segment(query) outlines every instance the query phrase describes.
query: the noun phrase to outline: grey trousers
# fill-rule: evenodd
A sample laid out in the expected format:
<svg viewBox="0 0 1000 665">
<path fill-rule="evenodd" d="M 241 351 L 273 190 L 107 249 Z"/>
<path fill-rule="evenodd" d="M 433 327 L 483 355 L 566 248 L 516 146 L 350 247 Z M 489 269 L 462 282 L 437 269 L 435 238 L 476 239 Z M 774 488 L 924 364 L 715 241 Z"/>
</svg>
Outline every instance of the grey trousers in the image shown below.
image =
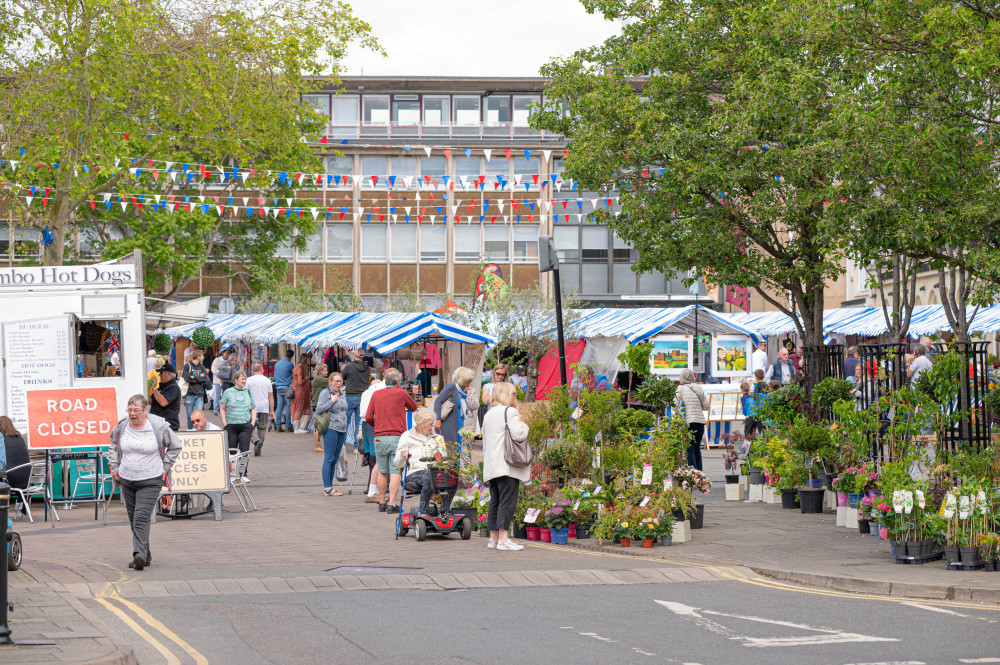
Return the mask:
<svg viewBox="0 0 1000 665">
<path fill-rule="evenodd" d="M 152 515 L 158 496 L 163 484 L 162 476 L 149 479 L 135 481 L 119 478 L 133 536 L 133 555 L 142 554 L 146 560 L 147 564 L 151 563 L 151 552 L 149 547 L 150 525 Z"/>
</svg>

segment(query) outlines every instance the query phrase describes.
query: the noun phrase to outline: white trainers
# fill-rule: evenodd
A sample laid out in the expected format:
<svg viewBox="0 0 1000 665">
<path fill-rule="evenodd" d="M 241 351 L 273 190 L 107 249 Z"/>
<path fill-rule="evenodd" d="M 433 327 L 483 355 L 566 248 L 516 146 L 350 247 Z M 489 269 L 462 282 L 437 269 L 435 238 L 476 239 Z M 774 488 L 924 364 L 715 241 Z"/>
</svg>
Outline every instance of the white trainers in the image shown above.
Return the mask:
<svg viewBox="0 0 1000 665">
<path fill-rule="evenodd" d="M 308 434 L 310 430 L 306 429 L 298 428 L 299 429 L 295 429 L 293 433 L 298 434 Z"/>
<path fill-rule="evenodd" d="M 496 549 L 498 545 L 497 541 L 491 540 L 489 540 L 488 545 L 487 544 L 488 549 Z"/>
<path fill-rule="evenodd" d="M 523 550 L 524 546 L 515 543 L 508 539 L 507 541 L 501 542 L 496 545 L 496 549 L 502 551 L 516 551 Z"/>
</svg>

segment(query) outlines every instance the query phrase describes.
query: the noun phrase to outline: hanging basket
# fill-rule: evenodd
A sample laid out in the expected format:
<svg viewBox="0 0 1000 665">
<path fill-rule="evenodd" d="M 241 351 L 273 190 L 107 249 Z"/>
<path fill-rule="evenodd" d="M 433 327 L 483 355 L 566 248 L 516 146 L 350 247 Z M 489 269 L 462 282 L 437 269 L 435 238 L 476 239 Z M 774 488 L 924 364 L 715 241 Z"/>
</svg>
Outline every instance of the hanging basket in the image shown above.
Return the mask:
<svg viewBox="0 0 1000 665">
<path fill-rule="evenodd" d="M 151 344 L 152 350 L 159 355 L 164 355 L 169 353 L 173 343 L 171 338 L 166 333 L 157 333 L 152 337 Z"/>
<path fill-rule="evenodd" d="M 191 341 L 195 346 L 201 349 L 208 349 L 215 341 L 215 336 L 213 331 L 207 326 L 200 326 L 192 332 Z"/>
</svg>

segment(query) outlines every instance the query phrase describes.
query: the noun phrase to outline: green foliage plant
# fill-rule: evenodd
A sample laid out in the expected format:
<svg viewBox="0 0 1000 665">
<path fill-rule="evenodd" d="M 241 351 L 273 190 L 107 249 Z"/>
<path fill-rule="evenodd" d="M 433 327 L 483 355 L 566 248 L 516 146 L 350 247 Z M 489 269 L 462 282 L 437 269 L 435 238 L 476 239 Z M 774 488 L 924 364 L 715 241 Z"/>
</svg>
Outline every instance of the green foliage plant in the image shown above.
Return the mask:
<svg viewBox="0 0 1000 665">
<path fill-rule="evenodd" d="M 847 381 L 836 377 L 828 377 L 812 388 L 812 393 L 811 397 L 814 405 L 823 409 L 832 409 L 835 403 L 844 400 L 851 400 L 855 389 L 854 385 Z"/>
<path fill-rule="evenodd" d="M 209 348 L 215 341 L 215 336 L 213 331 L 207 326 L 200 326 L 194 330 L 191 337 L 191 342 L 197 347 L 204 350 Z"/>
<path fill-rule="evenodd" d="M 170 336 L 164 333 L 157 333 L 152 337 L 151 344 L 153 350 L 159 355 L 164 355 L 170 352 L 170 350 L 173 345 L 173 341 Z"/>
<path fill-rule="evenodd" d="M 671 378 L 662 376 L 647 376 L 642 383 L 636 390 L 636 395 L 639 400 L 653 409 L 657 416 L 662 415 L 665 409 L 676 400 L 677 386 Z"/>
<path fill-rule="evenodd" d="M 617 356 L 617 360 L 629 368 L 629 386 L 630 390 L 634 388 L 633 379 L 633 375 L 637 375 L 640 377 L 646 377 L 650 371 L 650 360 L 653 348 L 653 343 L 645 343 L 643 344 L 634 344 L 630 345 L 621 353 Z"/>
</svg>

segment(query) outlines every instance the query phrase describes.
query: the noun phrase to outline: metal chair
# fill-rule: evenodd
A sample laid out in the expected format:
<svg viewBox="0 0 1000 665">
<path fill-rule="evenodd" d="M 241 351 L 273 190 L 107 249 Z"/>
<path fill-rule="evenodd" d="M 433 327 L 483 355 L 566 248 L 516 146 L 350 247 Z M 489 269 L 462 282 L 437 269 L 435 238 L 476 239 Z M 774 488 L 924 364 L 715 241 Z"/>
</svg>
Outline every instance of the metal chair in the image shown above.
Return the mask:
<svg viewBox="0 0 1000 665">
<path fill-rule="evenodd" d="M 246 504 L 243 497 L 240 492 L 240 488 L 255 511 L 256 506 L 250 494 L 247 486 L 243 478 L 246 472 L 251 452 L 248 451 L 231 454 L 229 466 L 230 468 L 230 486 L 240 502 L 244 512 L 248 512 Z"/>
<path fill-rule="evenodd" d="M 5 470 L 8 474 L 13 471 L 30 466 L 31 470 L 27 486 L 23 489 L 11 487 L 11 492 L 18 497 L 15 501 L 14 517 L 18 515 L 18 505 L 22 503 L 31 523 L 34 521 L 30 507 L 30 497 L 41 495 L 46 502 L 51 501 L 51 492 L 46 482 L 46 460 L 39 460 Z M 48 503 L 56 520 L 60 519 L 53 504 Z"/>
<path fill-rule="evenodd" d="M 74 484 L 71 496 L 75 497 L 80 483 L 83 482 L 92 486 L 98 481 L 97 464 L 107 458 L 103 452 L 101 456 L 98 460 L 76 460 L 77 479 Z M 97 499 L 103 499 L 105 490 L 103 481 L 110 477 L 110 473 L 102 476 L 102 482 L 98 490 L 98 494 Z M 68 507 L 73 508 L 74 504 L 70 503 Z"/>
</svg>

